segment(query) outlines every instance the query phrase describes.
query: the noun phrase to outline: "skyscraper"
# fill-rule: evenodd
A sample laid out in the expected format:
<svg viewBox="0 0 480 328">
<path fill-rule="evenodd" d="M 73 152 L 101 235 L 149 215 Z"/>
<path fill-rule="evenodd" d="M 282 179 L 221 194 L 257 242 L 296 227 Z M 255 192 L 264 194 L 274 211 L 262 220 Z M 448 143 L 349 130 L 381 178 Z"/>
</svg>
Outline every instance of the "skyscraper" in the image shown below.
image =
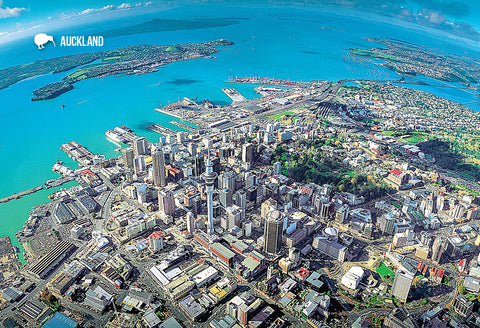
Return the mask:
<svg viewBox="0 0 480 328">
<path fill-rule="evenodd" d="M 122 149 L 122 153 L 124 162 L 125 163 L 125 167 L 129 169 L 134 169 L 134 153 L 133 148 L 129 147 L 130 148 L 126 148 Z"/>
<path fill-rule="evenodd" d="M 153 177 L 154 185 L 158 187 L 162 187 L 165 186 L 165 169 L 164 154 L 162 149 L 161 146 L 155 146 L 157 147 L 152 147 L 152 155 L 153 173 Z"/>
<path fill-rule="evenodd" d="M 250 163 L 253 161 L 254 145 L 250 143 L 246 143 L 248 144 L 244 144 L 242 148 L 242 161 L 245 163 Z"/>
<path fill-rule="evenodd" d="M 225 188 L 220 191 L 220 202 L 223 207 L 226 208 L 232 205 L 232 200 L 233 194 L 232 190 L 228 189 L 229 188 Z"/>
<path fill-rule="evenodd" d="M 406 302 L 414 277 L 414 275 L 407 271 L 400 268 L 396 271 L 393 283 L 391 292 L 395 297 L 403 302 Z"/>
<path fill-rule="evenodd" d="M 186 216 L 186 220 L 187 230 L 189 233 L 193 233 L 195 228 L 195 218 L 193 213 L 192 212 L 188 212 Z"/>
<path fill-rule="evenodd" d="M 265 221 L 264 234 L 264 243 L 265 241 L 264 249 L 266 253 L 273 254 L 277 254 L 281 247 L 283 227 L 283 221 L 281 217 L 281 213 L 277 210 L 274 210 L 267 213 Z"/>
<path fill-rule="evenodd" d="M 134 158 L 134 163 L 135 171 L 138 172 L 145 171 L 146 169 L 145 159 L 143 155 L 141 155 Z"/>
<path fill-rule="evenodd" d="M 175 202 L 174 196 L 172 192 L 173 191 L 159 191 L 158 196 L 158 201 L 159 211 L 164 214 L 167 215 L 174 215 L 176 207 Z"/>
<path fill-rule="evenodd" d="M 213 167 L 210 158 L 210 148 L 208 148 L 206 171 L 201 175 L 206 184 L 207 202 L 208 219 L 208 223 L 207 230 L 209 234 L 213 234 L 214 230 L 213 215 L 213 195 L 215 179 L 217 178 L 217 173 L 213 171 Z"/>
<path fill-rule="evenodd" d="M 438 264 L 440 264 L 444 250 L 443 243 L 443 237 L 438 235 L 434 242 L 432 248 L 432 261 Z"/>
<path fill-rule="evenodd" d="M 144 137 L 139 137 L 135 139 L 134 144 L 134 151 L 136 156 L 145 155 L 148 153 L 148 148 L 147 150 L 148 143 L 147 139 Z"/>
</svg>

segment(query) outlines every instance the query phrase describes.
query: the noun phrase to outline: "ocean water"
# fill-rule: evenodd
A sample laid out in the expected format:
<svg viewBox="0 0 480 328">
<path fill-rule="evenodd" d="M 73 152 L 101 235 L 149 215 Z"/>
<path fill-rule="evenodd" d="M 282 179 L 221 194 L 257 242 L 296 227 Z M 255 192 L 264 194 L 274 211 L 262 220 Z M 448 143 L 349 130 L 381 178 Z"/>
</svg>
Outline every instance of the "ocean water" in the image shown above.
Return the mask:
<svg viewBox="0 0 480 328">
<path fill-rule="evenodd" d="M 74 89 L 52 100 L 30 102 L 31 92 L 47 83 L 57 81 L 67 74 L 50 74 L 23 81 L 0 92 L 0 198 L 39 185 L 48 179 L 59 176 L 50 169 L 58 158 L 72 166 L 76 165 L 58 148 L 65 142 L 76 140 L 95 153 L 102 153 L 109 157 L 118 156 L 114 149 L 118 147 L 105 139 L 104 131 L 119 125 L 126 125 L 153 142 L 160 136 L 144 128 L 149 124 L 156 123 L 178 129 L 168 123 L 172 118 L 153 109 L 185 97 L 201 99 L 207 98 L 219 104 L 226 104 L 231 101 L 221 91 L 230 75 L 245 76 L 257 75 L 295 80 L 339 80 L 344 78 L 397 79 L 398 75 L 365 59 L 349 56 L 347 49 L 353 47 L 373 47 L 363 38 L 387 36 L 442 49 L 447 41 L 440 36 L 432 37 L 425 32 L 371 21 L 364 17 L 357 17 L 351 12 L 333 11 L 324 13 L 321 8 L 314 12 L 293 8 L 271 8 L 264 10 L 206 5 L 194 8 L 185 7 L 129 18 L 62 31 L 56 33 L 94 34 L 119 26 L 142 22 L 157 18 L 220 17 L 239 18 L 239 23 L 223 27 L 187 30 L 156 32 L 106 38 L 104 50 L 135 44 L 172 44 L 209 41 L 220 37 L 236 42 L 233 46 L 221 47 L 215 58 L 186 61 L 171 64 L 155 73 L 138 76 L 128 76 L 86 80 L 76 84 Z M 47 196 L 53 192 L 49 189 L 0 205 L 0 235 L 13 236 L 23 225 L 32 206 L 48 201 Z M 31 40 L 20 40 L 1 50 L 0 67 L 6 67 L 34 60 L 99 49 L 50 47 L 41 53 L 33 46 Z M 473 101 L 475 96 L 456 89 L 428 87 L 429 91 L 463 103 Z M 256 96 L 251 85 L 236 85 L 237 90 L 249 98 Z M 462 41 L 452 39 L 448 49 L 462 53 L 471 49 L 462 48 Z"/>
</svg>

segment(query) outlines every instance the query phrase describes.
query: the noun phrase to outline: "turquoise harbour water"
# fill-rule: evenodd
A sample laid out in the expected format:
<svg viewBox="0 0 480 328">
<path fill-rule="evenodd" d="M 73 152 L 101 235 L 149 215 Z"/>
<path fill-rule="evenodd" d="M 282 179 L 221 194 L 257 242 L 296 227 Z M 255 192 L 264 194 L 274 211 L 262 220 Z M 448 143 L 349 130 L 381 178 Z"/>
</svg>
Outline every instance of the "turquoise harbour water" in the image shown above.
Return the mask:
<svg viewBox="0 0 480 328">
<path fill-rule="evenodd" d="M 285 79 L 309 81 L 314 79 L 335 81 L 343 78 L 398 79 L 397 74 L 363 59 L 346 55 L 349 47 L 373 47 L 363 38 L 388 36 L 436 48 L 448 48 L 452 52 L 471 53 L 472 49 L 462 48 L 462 41 L 452 40 L 447 45 L 444 37 L 433 37 L 424 32 L 382 23 L 373 23 L 364 17 L 356 18 L 351 12 L 333 11 L 323 14 L 321 9 L 310 11 L 292 8 L 270 8 L 266 10 L 222 7 L 207 5 L 194 8 L 183 7 L 136 17 L 137 23 L 156 18 L 221 17 L 241 19 L 238 24 L 216 28 L 152 33 L 106 38 L 103 50 L 141 43 L 168 44 L 203 42 L 219 38 L 231 39 L 236 45 L 221 48 L 214 58 L 193 60 L 171 64 L 155 73 L 137 76 L 110 77 L 83 81 L 76 84 L 74 89 L 53 100 L 30 102 L 31 92 L 47 83 L 60 80 L 67 73 L 46 75 L 24 81 L 0 91 L 0 198 L 41 184 L 47 179 L 59 176 L 50 169 L 58 158 L 72 166 L 76 165 L 60 150 L 61 144 L 75 139 L 95 153 L 102 153 L 109 157 L 118 156 L 114 149 L 118 147 L 107 140 L 103 132 L 116 126 L 125 125 L 152 141 L 157 141 L 159 135 L 144 129 L 148 124 L 157 123 L 178 129 L 168 123 L 172 118 L 153 109 L 185 97 L 211 100 L 225 105 L 230 102 L 221 90 L 230 75 L 245 76 L 258 75 Z M 0 205 L 0 236 L 9 235 L 16 244 L 14 233 L 22 228 L 32 206 L 48 201 L 47 196 L 58 188 L 43 191 Z M 49 48 L 40 53 L 30 39 L 18 41 L 1 50 L 0 67 L 6 67 L 39 59 L 87 51 L 94 51 L 99 49 Z M 475 102 L 476 96 L 461 90 L 430 87 L 419 87 L 461 103 Z M 118 26 L 128 25 L 129 18 L 122 21 L 107 22 L 56 33 L 96 33 Z M 256 96 L 251 85 L 234 85 L 240 92 L 249 98 Z M 470 107 L 480 111 L 477 103 Z"/>
</svg>

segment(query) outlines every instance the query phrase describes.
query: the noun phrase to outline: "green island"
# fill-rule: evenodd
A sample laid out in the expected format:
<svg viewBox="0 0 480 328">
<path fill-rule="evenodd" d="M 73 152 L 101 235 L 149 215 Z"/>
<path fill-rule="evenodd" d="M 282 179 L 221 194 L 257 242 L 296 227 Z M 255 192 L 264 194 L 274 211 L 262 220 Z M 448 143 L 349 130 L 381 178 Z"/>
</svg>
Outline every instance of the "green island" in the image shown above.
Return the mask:
<svg viewBox="0 0 480 328">
<path fill-rule="evenodd" d="M 158 68 L 173 62 L 202 58 L 212 55 L 220 51 L 214 47 L 232 45 L 232 41 L 221 39 L 210 41 L 211 42 L 173 45 L 150 45 L 146 44 L 129 46 L 113 50 L 91 53 L 87 53 L 58 57 L 15 66 L 0 70 L 0 90 L 26 79 L 50 73 L 56 74 L 78 68 L 80 69 L 64 77 L 60 81 L 48 84 L 34 91 L 32 101 L 52 99 L 68 91 L 72 90 L 75 83 L 85 79 L 98 78 L 115 75 L 145 74 L 158 71 Z"/>
<path fill-rule="evenodd" d="M 348 49 L 352 55 L 382 60 L 384 62 L 380 65 L 392 70 L 402 75 L 411 76 L 420 75 L 439 80 L 449 82 L 457 82 L 473 90 L 478 90 L 473 84 L 480 82 L 480 66 L 472 60 L 467 57 L 463 58 L 420 46 L 411 43 L 387 38 L 367 38 L 368 41 L 382 45 L 385 47 L 375 47 L 370 49 L 354 48 Z"/>
</svg>

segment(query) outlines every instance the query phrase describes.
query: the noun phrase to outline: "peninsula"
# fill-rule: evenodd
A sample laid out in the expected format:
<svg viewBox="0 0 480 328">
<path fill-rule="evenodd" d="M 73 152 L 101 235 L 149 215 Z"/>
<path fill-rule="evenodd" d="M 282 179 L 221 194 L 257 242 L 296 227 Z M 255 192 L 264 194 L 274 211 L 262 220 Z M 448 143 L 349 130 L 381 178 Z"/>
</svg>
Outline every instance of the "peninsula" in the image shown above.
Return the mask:
<svg viewBox="0 0 480 328">
<path fill-rule="evenodd" d="M 392 70 L 404 76 L 411 76 L 420 75 L 439 80 L 449 82 L 457 82 L 475 91 L 476 87 L 471 85 L 479 83 L 480 79 L 480 65 L 472 59 L 465 57 L 463 58 L 439 51 L 435 49 L 431 49 L 403 41 L 386 38 L 367 38 L 368 41 L 383 45 L 385 47 L 376 47 L 369 49 L 355 48 L 349 49 L 352 55 L 378 59 L 384 62 L 381 65 Z"/>
<path fill-rule="evenodd" d="M 203 43 L 199 43 L 172 45 L 150 45 L 146 44 L 129 46 L 113 50 L 91 53 L 87 53 L 58 57 L 15 66 L 0 70 L 0 90 L 29 78 L 50 73 L 56 74 L 78 68 L 76 71 L 64 77 L 60 81 L 48 84 L 34 91 L 32 101 L 50 99 L 54 98 L 72 89 L 75 82 L 91 78 L 100 78 L 113 75 L 145 74 L 157 71 L 159 67 L 178 61 L 202 58 L 215 54 L 220 51 L 214 47 L 234 44 L 231 41 L 221 39 Z"/>
</svg>

